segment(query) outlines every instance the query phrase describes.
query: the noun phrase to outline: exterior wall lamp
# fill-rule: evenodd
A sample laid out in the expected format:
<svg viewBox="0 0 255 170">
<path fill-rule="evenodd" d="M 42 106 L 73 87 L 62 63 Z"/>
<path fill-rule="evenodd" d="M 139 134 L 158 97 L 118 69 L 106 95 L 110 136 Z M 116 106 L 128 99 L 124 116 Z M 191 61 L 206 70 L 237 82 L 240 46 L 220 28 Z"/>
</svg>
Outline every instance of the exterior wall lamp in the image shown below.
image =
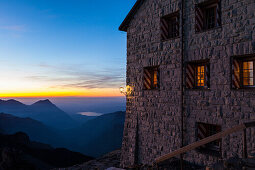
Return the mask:
<svg viewBox="0 0 255 170">
<path fill-rule="evenodd" d="M 132 85 L 128 85 L 125 87 L 120 87 L 120 89 L 119 89 L 121 94 L 125 95 L 126 96 L 132 96 L 134 93 L 134 86 Z"/>
</svg>

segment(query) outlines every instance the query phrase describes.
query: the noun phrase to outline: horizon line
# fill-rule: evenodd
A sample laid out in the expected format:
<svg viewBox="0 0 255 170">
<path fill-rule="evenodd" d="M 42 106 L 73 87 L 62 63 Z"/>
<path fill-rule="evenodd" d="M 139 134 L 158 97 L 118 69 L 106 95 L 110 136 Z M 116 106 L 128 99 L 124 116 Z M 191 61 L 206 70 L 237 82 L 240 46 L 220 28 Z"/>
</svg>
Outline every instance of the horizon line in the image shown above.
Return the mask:
<svg viewBox="0 0 255 170">
<path fill-rule="evenodd" d="M 125 97 L 124 95 L 121 95 L 117 96 L 0 96 L 0 98 L 114 98 Z"/>
</svg>

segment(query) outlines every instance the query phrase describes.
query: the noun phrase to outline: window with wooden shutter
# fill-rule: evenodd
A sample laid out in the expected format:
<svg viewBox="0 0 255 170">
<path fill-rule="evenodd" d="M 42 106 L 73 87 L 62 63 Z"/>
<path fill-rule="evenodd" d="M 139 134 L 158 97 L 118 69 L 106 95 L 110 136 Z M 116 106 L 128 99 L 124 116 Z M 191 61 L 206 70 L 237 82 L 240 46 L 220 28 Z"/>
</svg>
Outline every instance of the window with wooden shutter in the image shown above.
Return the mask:
<svg viewBox="0 0 255 170">
<path fill-rule="evenodd" d="M 179 37 L 179 21 L 180 23 L 179 18 L 180 18 L 179 16 L 179 12 L 175 12 L 175 13 L 170 14 L 161 18 L 161 39 L 163 40 L 167 40 L 173 38 Z"/>
<path fill-rule="evenodd" d="M 196 32 L 200 32 L 203 31 L 217 27 L 221 26 L 221 1 L 219 0 L 212 0 L 201 3 L 195 6 L 195 28 Z"/>
<path fill-rule="evenodd" d="M 202 123 L 197 123 L 197 139 L 198 141 L 213 135 L 217 133 L 221 132 L 221 126 L 217 125 Z M 219 139 L 207 144 L 202 146 L 199 148 L 200 150 L 209 151 L 221 152 L 221 139 Z"/>
<path fill-rule="evenodd" d="M 159 67 L 148 67 L 144 68 L 144 88 L 145 90 L 158 89 L 160 88 L 160 74 Z"/>
<path fill-rule="evenodd" d="M 209 88 L 210 86 L 210 67 L 209 62 L 197 62 L 193 63 L 188 63 L 186 67 L 186 86 L 188 89 L 203 88 Z"/>
<path fill-rule="evenodd" d="M 233 58 L 232 65 L 232 87 L 233 89 L 248 88 L 254 88 L 255 86 L 255 57 L 240 57 L 238 58 Z"/>
</svg>

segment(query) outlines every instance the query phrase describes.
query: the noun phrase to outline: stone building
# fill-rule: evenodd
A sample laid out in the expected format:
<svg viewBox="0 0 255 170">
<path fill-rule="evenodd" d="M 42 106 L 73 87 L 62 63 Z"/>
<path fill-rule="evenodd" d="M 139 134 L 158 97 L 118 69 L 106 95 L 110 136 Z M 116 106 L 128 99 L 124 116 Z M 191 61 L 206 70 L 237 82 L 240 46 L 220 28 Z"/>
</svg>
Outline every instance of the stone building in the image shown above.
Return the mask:
<svg viewBox="0 0 255 170">
<path fill-rule="evenodd" d="M 138 0 L 121 25 L 119 30 L 127 32 L 127 84 L 134 86 L 134 94 L 127 97 L 127 107 L 122 150 L 121 165 L 125 167 L 136 164 L 151 164 L 158 157 L 216 133 L 244 122 L 255 120 L 255 12 L 255 0 Z M 243 152 L 242 143 L 242 132 L 237 132 L 185 154 L 184 159 L 193 163 L 206 165 L 237 155 L 241 157 Z M 255 149 L 255 128 L 247 129 L 248 153 Z"/>
</svg>

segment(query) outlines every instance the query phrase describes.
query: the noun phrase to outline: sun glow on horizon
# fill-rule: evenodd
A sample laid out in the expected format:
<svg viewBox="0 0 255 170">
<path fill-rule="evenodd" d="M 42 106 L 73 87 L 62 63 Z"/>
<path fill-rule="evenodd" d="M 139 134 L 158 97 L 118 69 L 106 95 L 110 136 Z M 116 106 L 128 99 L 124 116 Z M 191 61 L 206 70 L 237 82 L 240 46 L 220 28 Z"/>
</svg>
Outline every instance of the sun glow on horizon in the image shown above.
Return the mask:
<svg viewBox="0 0 255 170">
<path fill-rule="evenodd" d="M 98 81 L 88 82 L 96 85 L 95 86 L 88 84 L 88 88 L 86 83 L 81 83 L 81 87 L 79 83 L 80 82 L 84 81 L 77 78 L 73 81 L 69 80 L 62 81 L 40 80 L 35 78 L 29 79 L 24 78 L 25 75 L 19 75 L 18 72 L 14 72 L 13 74 L 1 72 L 0 75 L 1 79 L 0 84 L 0 97 L 2 98 L 31 97 L 118 97 L 122 96 L 119 91 L 118 85 L 116 83 L 112 88 L 108 81 Z M 64 77 L 61 74 L 59 77 Z M 59 78 L 56 75 L 54 78 Z M 105 84 L 105 87 L 101 86 Z M 98 88 L 98 83 L 100 85 Z"/>
<path fill-rule="evenodd" d="M 117 89 L 113 89 L 108 88 L 104 89 L 95 89 L 79 90 L 67 91 L 69 90 L 50 91 L 45 90 L 43 91 L 15 91 L 15 90 L 11 92 L 11 91 L 0 92 L 0 97 L 4 98 L 15 97 L 118 97 L 122 96 L 119 92 L 119 90 Z"/>
</svg>

